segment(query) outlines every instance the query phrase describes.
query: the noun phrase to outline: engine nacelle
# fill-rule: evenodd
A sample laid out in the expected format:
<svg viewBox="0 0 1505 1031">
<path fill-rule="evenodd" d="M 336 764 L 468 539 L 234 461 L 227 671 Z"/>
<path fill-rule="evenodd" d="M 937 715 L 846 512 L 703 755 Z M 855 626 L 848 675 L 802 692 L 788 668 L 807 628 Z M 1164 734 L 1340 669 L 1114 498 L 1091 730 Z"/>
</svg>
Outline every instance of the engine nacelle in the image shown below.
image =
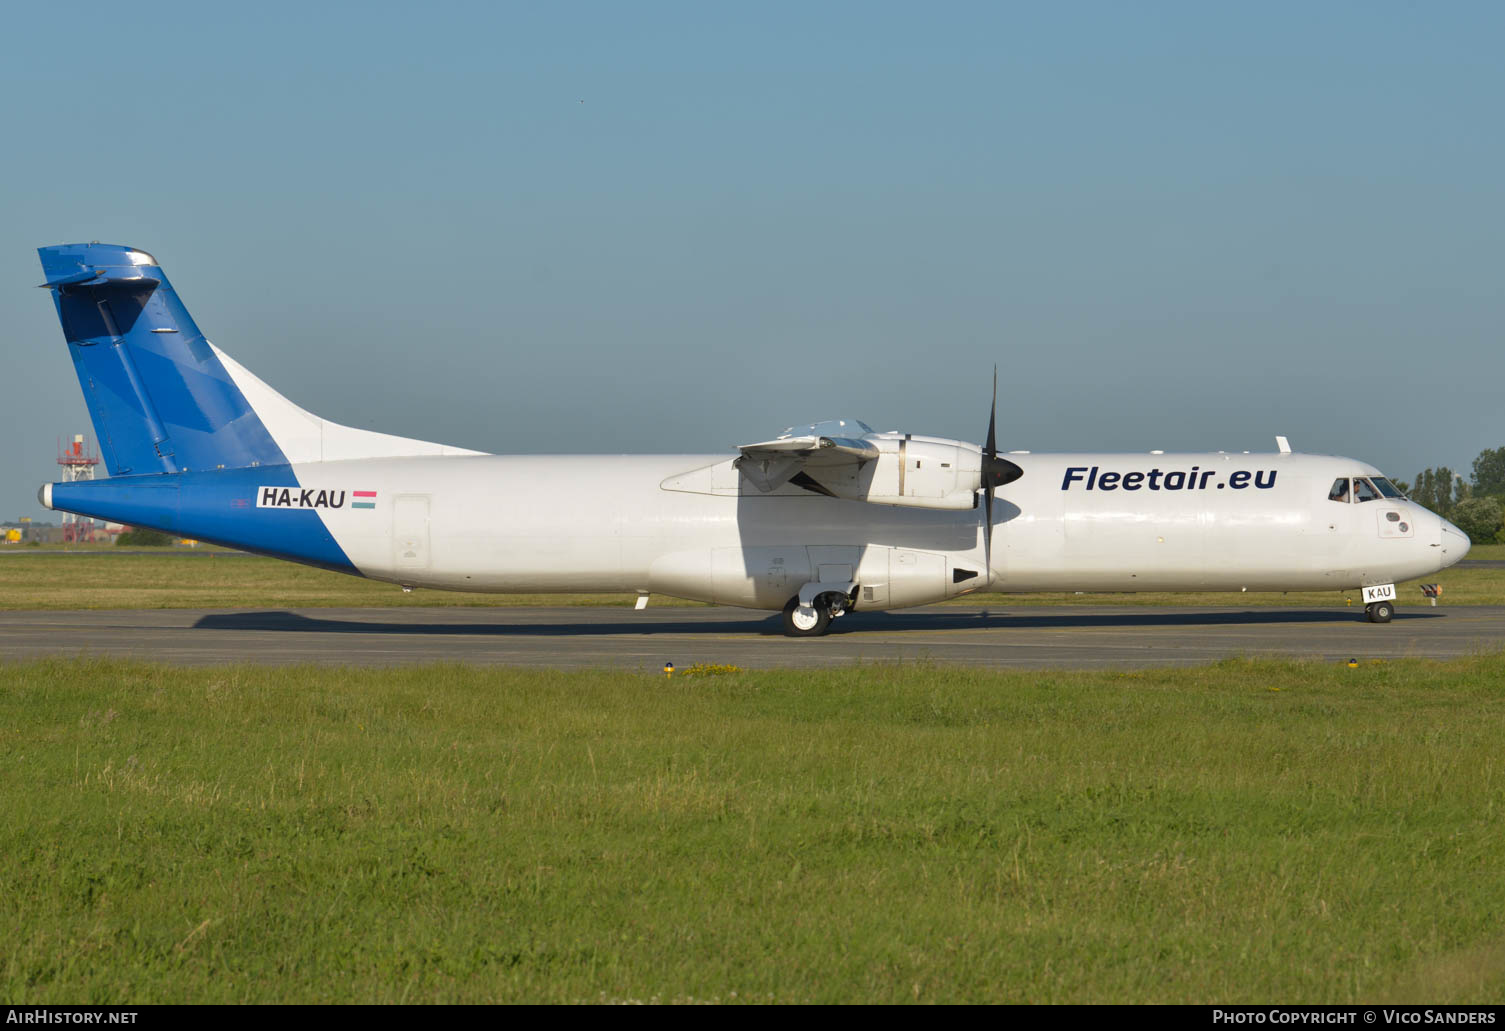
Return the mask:
<svg viewBox="0 0 1505 1031">
<path fill-rule="evenodd" d="M 810 470 L 811 475 L 838 497 L 894 506 L 952 510 L 970 509 L 976 506 L 981 472 L 981 451 L 977 446 L 956 440 L 899 434 L 869 434 L 862 439 L 878 447 L 879 456 L 856 469 L 832 468 Z"/>
</svg>

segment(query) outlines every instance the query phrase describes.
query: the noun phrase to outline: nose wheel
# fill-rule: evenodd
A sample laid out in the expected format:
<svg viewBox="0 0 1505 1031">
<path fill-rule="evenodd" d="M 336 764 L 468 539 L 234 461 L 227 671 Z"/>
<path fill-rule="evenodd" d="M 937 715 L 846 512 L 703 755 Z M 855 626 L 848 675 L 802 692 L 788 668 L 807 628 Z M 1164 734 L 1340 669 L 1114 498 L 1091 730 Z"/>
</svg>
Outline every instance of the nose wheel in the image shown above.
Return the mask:
<svg viewBox="0 0 1505 1031">
<path fill-rule="evenodd" d="M 1394 617 L 1394 605 L 1389 602 L 1377 602 L 1366 605 L 1365 609 L 1367 619 L 1374 623 L 1389 623 Z"/>
</svg>

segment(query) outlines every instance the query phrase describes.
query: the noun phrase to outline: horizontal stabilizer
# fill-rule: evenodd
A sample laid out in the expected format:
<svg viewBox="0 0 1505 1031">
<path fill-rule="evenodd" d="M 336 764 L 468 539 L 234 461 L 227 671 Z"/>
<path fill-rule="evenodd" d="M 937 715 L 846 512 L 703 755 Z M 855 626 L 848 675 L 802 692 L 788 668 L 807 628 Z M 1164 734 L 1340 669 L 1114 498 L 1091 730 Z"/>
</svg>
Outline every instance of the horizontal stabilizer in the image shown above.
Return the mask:
<svg viewBox="0 0 1505 1031">
<path fill-rule="evenodd" d="M 145 270 L 156 266 L 156 260 L 146 252 L 109 245 L 91 244 L 44 248 L 40 249 L 45 278 L 41 288 L 90 285 L 97 286 L 111 283 L 156 286 L 160 281 Z"/>
</svg>

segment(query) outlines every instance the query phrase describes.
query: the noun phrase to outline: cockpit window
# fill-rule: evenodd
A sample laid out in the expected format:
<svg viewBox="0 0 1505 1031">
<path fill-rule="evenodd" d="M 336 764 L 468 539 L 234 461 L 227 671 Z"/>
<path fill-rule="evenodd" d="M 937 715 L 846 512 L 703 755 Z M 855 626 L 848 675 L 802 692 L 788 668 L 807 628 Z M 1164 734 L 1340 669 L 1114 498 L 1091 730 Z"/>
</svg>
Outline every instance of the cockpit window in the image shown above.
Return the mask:
<svg viewBox="0 0 1505 1031">
<path fill-rule="evenodd" d="M 1334 483 L 1329 494 L 1329 500 L 1342 503 L 1348 503 L 1349 499 L 1349 480 L 1346 478 L 1339 478 Z"/>
<path fill-rule="evenodd" d="M 1365 478 L 1354 478 L 1354 493 L 1356 502 L 1360 503 L 1377 500 L 1381 497 L 1380 492 Z"/>
<path fill-rule="evenodd" d="M 1373 477 L 1372 480 L 1374 484 L 1386 498 L 1401 498 L 1405 496 L 1386 478 L 1382 477 Z"/>
</svg>

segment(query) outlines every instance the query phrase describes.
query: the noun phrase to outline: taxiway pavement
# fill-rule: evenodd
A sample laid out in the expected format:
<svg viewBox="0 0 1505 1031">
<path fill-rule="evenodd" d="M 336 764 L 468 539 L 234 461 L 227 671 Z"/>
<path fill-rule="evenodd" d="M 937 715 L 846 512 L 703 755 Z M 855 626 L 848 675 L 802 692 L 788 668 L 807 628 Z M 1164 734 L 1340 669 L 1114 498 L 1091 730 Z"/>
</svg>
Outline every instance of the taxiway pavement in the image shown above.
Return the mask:
<svg viewBox="0 0 1505 1031">
<path fill-rule="evenodd" d="M 651 607 L 640 612 L 618 607 L 486 608 L 335 608 L 288 611 L 184 610 L 33 611 L 0 613 L 0 657 L 14 660 L 44 656 L 107 655 L 193 665 L 229 663 L 391 665 L 445 661 L 563 669 L 600 668 L 658 671 L 667 660 L 681 668 L 697 662 L 729 663 L 749 668 L 824 667 L 862 662 L 932 662 L 1025 669 L 1099 669 L 1201 664 L 1237 655 L 1298 657 L 1331 660 L 1414 657 L 1443 659 L 1505 649 L 1505 606 L 1405 607 L 1389 625 L 1368 624 L 1359 609 L 1078 607 L 1011 606 L 1007 604 L 952 606 L 845 616 L 822 638 L 792 639 L 782 636 L 779 615 L 717 607 Z"/>
</svg>

